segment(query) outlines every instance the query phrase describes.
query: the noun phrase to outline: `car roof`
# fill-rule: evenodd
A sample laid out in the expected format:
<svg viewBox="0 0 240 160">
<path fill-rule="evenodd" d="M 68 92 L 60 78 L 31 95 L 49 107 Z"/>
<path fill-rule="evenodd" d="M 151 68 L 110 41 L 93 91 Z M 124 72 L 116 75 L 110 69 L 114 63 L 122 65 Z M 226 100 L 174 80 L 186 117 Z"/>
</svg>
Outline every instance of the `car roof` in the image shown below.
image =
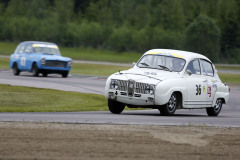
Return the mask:
<svg viewBox="0 0 240 160">
<path fill-rule="evenodd" d="M 211 62 L 206 56 L 196 53 L 192 52 L 178 50 L 166 49 L 153 49 L 151 50 L 150 50 L 144 53 L 144 55 L 148 54 L 157 55 L 162 55 L 174 57 L 179 58 L 185 59 L 186 61 L 190 61 L 190 60 L 198 58 L 207 60 Z"/>
<path fill-rule="evenodd" d="M 57 45 L 54 43 L 49 42 L 35 41 L 26 41 L 19 43 L 22 44 L 26 44 L 24 43 L 33 44 L 42 44 L 53 45 Z"/>
</svg>

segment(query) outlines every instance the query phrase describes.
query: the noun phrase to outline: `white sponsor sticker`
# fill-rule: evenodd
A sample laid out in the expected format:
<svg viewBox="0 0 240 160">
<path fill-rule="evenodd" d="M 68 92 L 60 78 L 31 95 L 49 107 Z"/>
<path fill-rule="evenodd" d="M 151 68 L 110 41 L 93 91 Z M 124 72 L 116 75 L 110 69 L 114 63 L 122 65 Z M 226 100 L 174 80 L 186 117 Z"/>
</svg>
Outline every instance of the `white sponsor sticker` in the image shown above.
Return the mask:
<svg viewBox="0 0 240 160">
<path fill-rule="evenodd" d="M 26 58 L 25 57 L 21 57 L 20 62 L 21 65 L 24 66 L 26 65 Z"/>
</svg>

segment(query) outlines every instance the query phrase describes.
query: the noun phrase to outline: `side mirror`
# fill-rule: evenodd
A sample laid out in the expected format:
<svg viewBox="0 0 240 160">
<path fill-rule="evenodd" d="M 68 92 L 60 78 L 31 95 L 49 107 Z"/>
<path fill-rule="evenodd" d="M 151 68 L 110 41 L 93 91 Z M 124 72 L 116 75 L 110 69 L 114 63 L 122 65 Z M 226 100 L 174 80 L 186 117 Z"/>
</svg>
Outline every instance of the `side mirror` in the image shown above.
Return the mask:
<svg viewBox="0 0 240 160">
<path fill-rule="evenodd" d="M 135 66 L 136 64 L 136 62 L 132 62 L 132 66 Z"/>
<path fill-rule="evenodd" d="M 190 70 L 186 70 L 186 74 L 190 75 L 188 76 L 192 75 L 192 72 Z"/>
</svg>

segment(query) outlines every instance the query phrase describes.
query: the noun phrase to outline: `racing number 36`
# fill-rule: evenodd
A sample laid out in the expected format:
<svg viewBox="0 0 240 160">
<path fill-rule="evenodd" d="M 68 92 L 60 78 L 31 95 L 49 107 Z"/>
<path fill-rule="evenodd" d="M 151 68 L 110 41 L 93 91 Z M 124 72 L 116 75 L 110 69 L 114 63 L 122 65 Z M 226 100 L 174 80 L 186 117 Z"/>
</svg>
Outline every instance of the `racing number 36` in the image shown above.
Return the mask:
<svg viewBox="0 0 240 160">
<path fill-rule="evenodd" d="M 201 85 L 196 85 L 196 92 L 197 90 L 196 95 L 201 95 Z"/>
</svg>

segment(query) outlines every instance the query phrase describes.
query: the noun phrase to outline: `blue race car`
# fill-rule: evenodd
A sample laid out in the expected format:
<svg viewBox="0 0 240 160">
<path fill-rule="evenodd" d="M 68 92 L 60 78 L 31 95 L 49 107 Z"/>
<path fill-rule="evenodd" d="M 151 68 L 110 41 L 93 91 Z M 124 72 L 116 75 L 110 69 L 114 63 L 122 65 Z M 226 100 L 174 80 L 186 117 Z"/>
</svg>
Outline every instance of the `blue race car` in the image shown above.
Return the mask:
<svg viewBox="0 0 240 160">
<path fill-rule="evenodd" d="M 40 72 L 45 78 L 48 74 L 54 73 L 61 74 L 63 78 L 66 78 L 72 66 L 72 59 L 67 57 L 62 57 L 59 50 L 57 45 L 53 43 L 46 42 L 32 41 L 26 41 L 21 43 L 17 46 L 17 47 L 14 53 L 10 56 L 10 60 L 9 65 L 13 70 L 13 74 L 15 75 L 19 75 L 21 71 L 27 71 L 32 72 L 33 76 L 38 76 Z"/>
</svg>

